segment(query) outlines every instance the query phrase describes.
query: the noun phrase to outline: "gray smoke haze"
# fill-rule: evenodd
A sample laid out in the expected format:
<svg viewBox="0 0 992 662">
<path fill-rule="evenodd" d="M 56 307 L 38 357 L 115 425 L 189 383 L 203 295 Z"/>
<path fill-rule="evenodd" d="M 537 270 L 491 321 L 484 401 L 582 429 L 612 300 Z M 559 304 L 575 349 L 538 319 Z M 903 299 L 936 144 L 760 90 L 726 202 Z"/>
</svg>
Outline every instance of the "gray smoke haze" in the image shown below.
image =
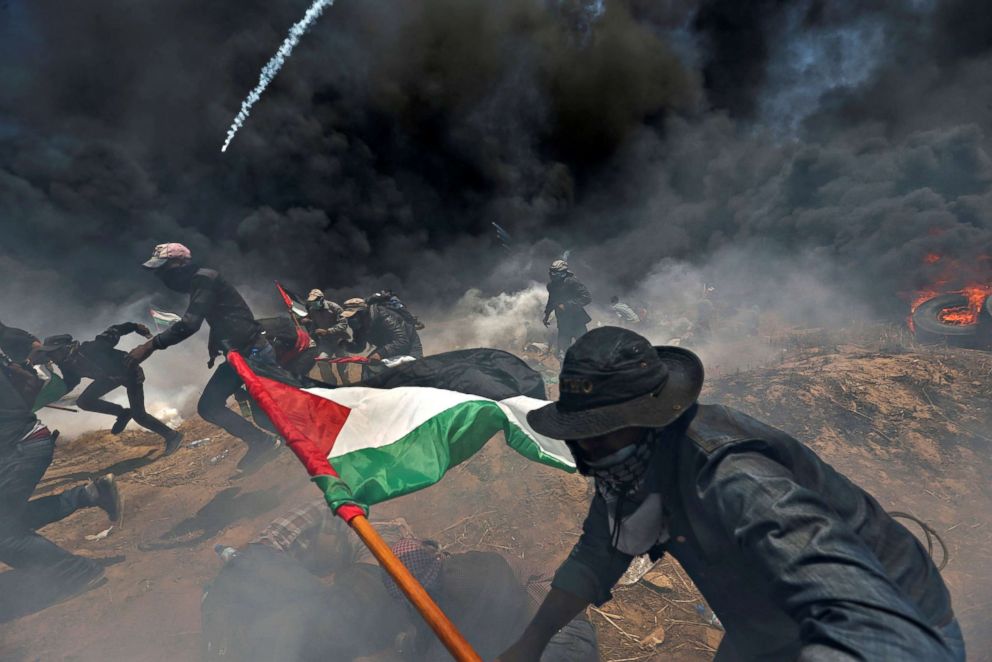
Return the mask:
<svg viewBox="0 0 992 662">
<path fill-rule="evenodd" d="M 23 301 L 31 301 L 33 330 L 91 331 L 75 312 L 148 303 L 170 310 L 178 306 L 136 265 L 158 241 L 183 240 L 199 258 L 268 298 L 272 278 L 302 289 L 320 285 L 342 297 L 389 285 L 426 310 L 522 291 L 544 278 L 546 263 L 567 249 L 600 304 L 612 294 L 643 296 L 646 282 L 659 289 L 653 300 L 674 296 L 659 274 L 677 261 L 746 306 L 766 307 L 793 291 L 798 301 L 849 302 L 879 318 L 896 319 L 905 314 L 905 294 L 933 280 L 937 267 L 922 264 L 928 252 L 952 255 L 962 266 L 961 281 L 985 277 L 992 234 L 992 163 L 989 158 L 992 47 L 988 10 L 965 0 L 839 2 L 766 0 L 750 3 L 715 0 L 616 3 L 454 0 L 342 2 L 328 9 L 300 44 L 226 155 L 215 150 L 234 111 L 307 3 L 242 3 L 236 8 L 190 2 L 100 0 L 80 6 L 10 0 L 0 12 L 0 272 L 3 318 L 17 324 Z M 815 272 L 820 296 L 778 286 Z M 515 237 L 509 254 L 491 236 L 494 220 Z"/>
</svg>

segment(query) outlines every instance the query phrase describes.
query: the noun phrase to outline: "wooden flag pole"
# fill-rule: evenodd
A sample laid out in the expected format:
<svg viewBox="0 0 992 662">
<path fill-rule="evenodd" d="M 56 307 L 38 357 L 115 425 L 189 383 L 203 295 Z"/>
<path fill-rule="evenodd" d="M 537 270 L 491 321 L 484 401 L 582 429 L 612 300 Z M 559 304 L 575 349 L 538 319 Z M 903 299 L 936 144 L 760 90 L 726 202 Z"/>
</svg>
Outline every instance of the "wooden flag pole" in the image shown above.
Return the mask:
<svg viewBox="0 0 992 662">
<path fill-rule="evenodd" d="M 356 515 L 347 522 L 379 562 L 382 568 L 386 570 L 455 659 L 459 662 L 483 662 L 480 657 L 408 569 L 395 555 L 364 515 Z"/>
</svg>

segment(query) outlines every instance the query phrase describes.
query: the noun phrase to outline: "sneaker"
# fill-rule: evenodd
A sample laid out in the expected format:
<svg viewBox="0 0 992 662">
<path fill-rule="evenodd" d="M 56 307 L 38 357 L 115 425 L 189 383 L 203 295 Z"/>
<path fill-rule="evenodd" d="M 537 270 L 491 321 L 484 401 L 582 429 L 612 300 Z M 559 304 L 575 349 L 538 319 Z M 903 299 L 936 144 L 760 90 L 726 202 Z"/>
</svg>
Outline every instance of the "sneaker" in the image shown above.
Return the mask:
<svg viewBox="0 0 992 662">
<path fill-rule="evenodd" d="M 270 437 L 266 442 L 249 445 L 248 451 L 237 464 L 237 469 L 244 474 L 252 473 L 277 455 L 282 446 L 281 440 L 276 437 Z"/>
<path fill-rule="evenodd" d="M 124 413 L 119 415 L 111 429 L 111 434 L 117 435 L 121 434 L 131 420 L 131 410 L 125 409 Z"/>
<path fill-rule="evenodd" d="M 169 456 L 176 452 L 181 447 L 184 436 L 182 432 L 178 431 L 174 431 L 165 438 L 165 451 L 164 449 L 163 458 Z"/>
<path fill-rule="evenodd" d="M 123 502 L 118 490 L 113 474 L 107 474 L 91 482 L 86 488 L 90 496 L 90 505 L 98 507 L 106 512 L 109 520 L 115 523 L 119 522 L 123 508 Z"/>
</svg>

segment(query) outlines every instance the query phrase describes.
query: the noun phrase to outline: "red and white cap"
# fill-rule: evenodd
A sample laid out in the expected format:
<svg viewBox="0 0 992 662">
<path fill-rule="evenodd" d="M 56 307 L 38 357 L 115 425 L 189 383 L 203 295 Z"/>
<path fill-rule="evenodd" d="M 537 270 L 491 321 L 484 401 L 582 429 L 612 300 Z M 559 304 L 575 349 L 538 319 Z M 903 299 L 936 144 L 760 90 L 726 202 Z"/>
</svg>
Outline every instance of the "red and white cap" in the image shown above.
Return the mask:
<svg viewBox="0 0 992 662">
<path fill-rule="evenodd" d="M 157 245 L 154 250 L 150 259 L 143 263 L 143 267 L 150 269 L 157 269 L 172 260 L 187 262 L 191 261 L 191 252 L 185 245 L 178 243 L 166 243 Z"/>
</svg>

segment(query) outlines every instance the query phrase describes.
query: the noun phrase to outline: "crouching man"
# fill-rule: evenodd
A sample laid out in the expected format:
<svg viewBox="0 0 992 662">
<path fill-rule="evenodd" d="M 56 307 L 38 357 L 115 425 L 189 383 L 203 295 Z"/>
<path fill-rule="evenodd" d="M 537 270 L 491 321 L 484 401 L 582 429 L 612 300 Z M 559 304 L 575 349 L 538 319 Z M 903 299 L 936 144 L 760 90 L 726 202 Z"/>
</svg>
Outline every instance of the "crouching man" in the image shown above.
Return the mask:
<svg viewBox="0 0 992 662">
<path fill-rule="evenodd" d="M 98 507 L 112 520 L 118 520 L 121 512 L 121 501 L 112 473 L 63 492 L 30 499 L 53 459 L 56 434 L 41 424 L 30 408 L 42 383 L 28 365 L 13 360 L 0 349 L 0 561 L 14 569 L 0 574 L 0 622 L 16 618 L 97 586 L 103 578 L 104 568 L 97 561 L 70 553 L 37 533 L 37 529 L 65 518 L 82 508 Z"/>
<path fill-rule="evenodd" d="M 655 347 L 632 331 L 604 326 L 585 335 L 567 352 L 560 375 L 560 401 L 530 413 L 527 420 L 538 433 L 567 441 L 581 472 L 595 477 L 596 492 L 579 541 L 555 575 L 550 593 L 520 639 L 498 659 L 504 662 L 538 659 L 549 638 L 591 603 L 599 606 L 610 599 L 610 591 L 636 555 L 649 553 L 654 560 L 669 552 L 682 564 L 727 630 L 716 660 L 965 660 L 964 645 L 945 584 L 924 548 L 867 493 L 788 435 L 727 407 L 698 404 L 704 369 L 695 354 L 676 347 Z"/>
</svg>

